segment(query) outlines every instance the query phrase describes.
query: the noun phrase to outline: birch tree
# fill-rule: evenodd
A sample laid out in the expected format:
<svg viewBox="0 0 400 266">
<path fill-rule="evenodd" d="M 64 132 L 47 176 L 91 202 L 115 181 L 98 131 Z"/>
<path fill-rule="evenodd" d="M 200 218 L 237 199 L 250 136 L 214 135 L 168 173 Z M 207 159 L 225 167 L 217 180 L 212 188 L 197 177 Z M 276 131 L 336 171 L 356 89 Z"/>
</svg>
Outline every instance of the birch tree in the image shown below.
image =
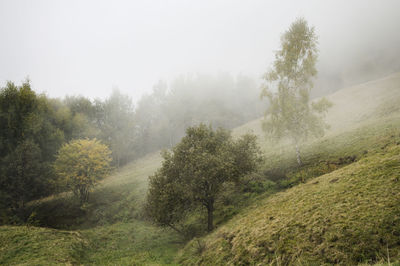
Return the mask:
<svg viewBox="0 0 400 266">
<path fill-rule="evenodd" d="M 331 105 L 329 101 L 323 98 L 318 101 L 310 101 L 310 91 L 313 86 L 313 78 L 317 76 L 316 63 L 318 55 L 317 42 L 317 37 L 315 33 L 314 27 L 310 27 L 305 19 L 300 18 L 291 24 L 290 28 L 281 36 L 281 48 L 275 53 L 275 60 L 272 67 L 264 76 L 265 83 L 263 84 L 261 97 L 268 97 L 270 104 L 263 121 L 263 130 L 269 134 L 277 138 L 287 137 L 291 139 L 296 151 L 297 162 L 301 167 L 302 163 L 300 149 L 300 144 L 310 136 L 322 136 L 328 127 L 324 120 L 324 116 Z"/>
</svg>

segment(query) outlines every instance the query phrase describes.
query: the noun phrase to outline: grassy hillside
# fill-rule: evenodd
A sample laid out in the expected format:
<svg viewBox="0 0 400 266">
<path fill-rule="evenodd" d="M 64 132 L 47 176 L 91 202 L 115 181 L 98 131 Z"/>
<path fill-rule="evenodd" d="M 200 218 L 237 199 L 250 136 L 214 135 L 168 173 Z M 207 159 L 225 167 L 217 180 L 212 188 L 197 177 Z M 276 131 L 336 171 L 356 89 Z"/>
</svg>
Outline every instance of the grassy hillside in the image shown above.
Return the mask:
<svg viewBox="0 0 400 266">
<path fill-rule="evenodd" d="M 161 160 L 159 154 L 152 154 L 126 166 L 103 181 L 91 195 L 89 203 L 81 209 L 77 200 L 70 194 L 66 193 L 48 198 L 32 203 L 29 208 L 36 213 L 34 223 L 57 228 L 60 230 L 34 227 L 14 227 L 4 226 L 0 227 L 0 243 L 2 247 L 0 254 L 0 265 L 7 265 L 23 264 L 30 265 L 78 264 L 97 265 L 167 265 L 174 264 L 174 257 L 178 249 L 182 247 L 182 240 L 175 232 L 159 228 L 142 219 L 142 206 L 147 190 L 147 178 L 159 167 Z"/>
<path fill-rule="evenodd" d="M 85 255 L 80 259 L 80 263 L 96 265 L 161 265 L 174 264 L 174 256 L 183 243 L 180 237 L 173 231 L 160 228 L 144 220 L 142 207 L 147 191 L 148 176 L 154 173 L 161 163 L 161 158 L 158 153 L 149 155 L 130 164 L 117 171 L 101 183 L 90 196 L 89 203 L 82 208 L 72 195 L 63 195 L 46 199 L 35 203 L 31 207 L 32 211 L 36 210 L 38 220 L 42 225 L 73 230 L 79 232 L 86 242 Z"/>
<path fill-rule="evenodd" d="M 161 164 L 161 158 L 158 153 L 149 155 L 122 168 L 106 179 L 92 193 L 88 204 L 82 207 L 70 194 L 65 193 L 29 204 L 30 212 L 36 212 L 34 223 L 59 230 L 30 227 L 0 227 L 1 243 L 0 264 L 51 264 L 136 265 L 195 264 L 224 264 L 224 259 L 233 264 L 254 264 L 314 261 L 318 263 L 340 263 L 378 261 L 388 257 L 399 259 L 399 208 L 400 116 L 400 73 L 385 78 L 338 91 L 328 97 L 334 104 L 327 117 L 328 122 L 332 127 L 323 138 L 309 141 L 302 146 L 303 167 L 297 168 L 293 147 L 286 141 L 276 143 L 265 138 L 260 129 L 260 120 L 253 121 L 234 130 L 234 136 L 250 131 L 256 133 L 266 157 L 266 162 L 260 174 L 264 179 L 279 185 L 281 192 L 274 194 L 275 190 L 244 198 L 239 209 L 227 214 L 217 212 L 216 222 L 221 225 L 216 231 L 199 241 L 192 241 L 179 253 L 178 261 L 174 258 L 184 244 L 175 232 L 158 228 L 143 218 L 143 203 L 146 195 L 148 178 Z M 239 211 L 238 215 L 226 223 L 228 218 Z M 46 256 L 53 247 L 56 253 Z"/>
<path fill-rule="evenodd" d="M 296 162 L 294 148 L 287 139 L 279 142 L 265 137 L 260 127 L 261 119 L 253 121 L 235 129 L 233 133 L 237 135 L 252 132 L 259 136 L 259 142 L 266 157 L 265 174 L 271 179 L 290 177 L 302 175 L 314 177 L 326 173 L 353 162 L 366 155 L 369 151 L 373 151 L 396 141 L 397 132 L 400 126 L 400 72 L 387 77 L 348 88 L 340 90 L 333 94 L 326 97 L 333 103 L 333 107 L 329 110 L 326 120 L 330 127 L 325 136 L 318 139 L 312 139 L 302 145 L 301 149 L 304 166 L 299 169 Z"/>
<path fill-rule="evenodd" d="M 80 262 L 85 264 L 96 265 L 174 265 L 174 258 L 177 252 L 182 246 L 182 241 L 178 235 L 174 232 L 157 227 L 143 221 L 133 220 L 127 222 L 119 222 L 112 224 L 97 227 L 90 229 L 80 231 L 88 240 L 88 246 L 85 252 L 85 256 Z"/>
<path fill-rule="evenodd" d="M 84 251 L 87 243 L 83 237 L 79 232 L 73 232 L 53 229 L 21 226 L 0 226 L 0 265 L 53 265 L 58 264 L 69 265 L 79 263 L 82 259 Z"/>
<path fill-rule="evenodd" d="M 255 203 L 204 239 L 190 242 L 180 254 L 179 262 L 183 264 L 222 265 L 229 264 L 233 265 L 298 264 L 348 264 L 386 262 L 400 259 L 400 175 L 400 75 L 398 74 L 383 79 L 342 90 L 328 97 L 335 105 L 326 119 L 333 126 L 326 136 L 321 139 L 310 141 L 302 146 L 304 165 L 301 169 L 297 166 L 293 149 L 289 143 L 283 142 L 276 144 L 266 138 L 259 138 L 267 158 L 264 170 L 266 177 L 278 181 L 291 188 L 271 196 L 259 197 Z M 240 134 L 251 131 L 257 133 L 259 121 L 253 121 L 237 129 L 235 133 Z"/>
<path fill-rule="evenodd" d="M 377 153 L 341 169 L 319 177 L 262 200 L 203 240 L 205 245 L 203 253 L 199 254 L 197 242 L 193 242 L 186 246 L 180 262 L 187 264 L 222 265 L 228 263 L 236 265 L 261 264 L 316 263 L 314 264 L 331 263 L 350 264 L 368 262 L 384 261 L 388 258 L 399 260 L 400 256 L 400 145 L 392 145 Z"/>
</svg>

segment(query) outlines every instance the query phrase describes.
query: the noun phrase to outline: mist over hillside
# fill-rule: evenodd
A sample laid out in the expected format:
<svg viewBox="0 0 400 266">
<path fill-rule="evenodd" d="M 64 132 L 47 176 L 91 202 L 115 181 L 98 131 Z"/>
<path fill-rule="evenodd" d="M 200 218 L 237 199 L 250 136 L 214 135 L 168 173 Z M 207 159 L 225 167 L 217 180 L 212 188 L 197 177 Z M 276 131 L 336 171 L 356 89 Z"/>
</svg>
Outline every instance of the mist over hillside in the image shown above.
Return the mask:
<svg viewBox="0 0 400 266">
<path fill-rule="evenodd" d="M 318 68 L 320 81 L 316 86 L 324 93 L 377 78 L 398 71 L 400 37 L 398 33 L 400 21 L 397 11 L 400 7 L 397 0 L 373 1 L 281 1 L 277 3 L 259 0 L 248 3 L 240 1 L 196 1 L 184 2 L 176 0 L 166 2 L 161 0 L 133 2 L 117 1 L 111 5 L 108 1 L 80 1 L 56 2 L 44 0 L 37 1 L 34 6 L 30 1 L 1 1 L 0 6 L 0 35 L 4 37 L 0 45 L 0 85 L 4 86 L 7 79 L 19 83 L 29 75 L 35 92 L 45 92 L 51 97 L 61 97 L 81 94 L 86 97 L 103 99 L 110 95 L 112 88 L 117 87 L 124 94 L 130 95 L 136 103 L 144 93 L 151 93 L 152 87 L 161 79 L 170 85 L 180 75 L 201 73 L 212 74 L 225 71 L 233 76 L 241 74 L 252 77 L 256 82 L 274 60 L 274 53 L 279 47 L 279 36 L 296 17 L 304 17 L 315 27 L 319 40 L 320 58 Z"/>
<path fill-rule="evenodd" d="M 395 0 L 315 1 L 207 1 L 156 0 L 146 1 L 102 0 L 98 1 L 0 0 L 0 176 L 0 265 L 378 265 L 398 265 L 400 261 L 400 34 L 400 2 Z"/>
</svg>

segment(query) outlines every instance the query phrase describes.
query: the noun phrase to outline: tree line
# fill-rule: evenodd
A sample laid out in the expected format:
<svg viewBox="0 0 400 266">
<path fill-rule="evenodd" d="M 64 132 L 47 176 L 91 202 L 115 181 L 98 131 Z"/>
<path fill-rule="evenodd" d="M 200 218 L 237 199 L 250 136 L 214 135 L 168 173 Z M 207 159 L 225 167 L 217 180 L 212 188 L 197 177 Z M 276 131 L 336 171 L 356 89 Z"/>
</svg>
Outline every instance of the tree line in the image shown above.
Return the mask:
<svg viewBox="0 0 400 266">
<path fill-rule="evenodd" d="M 169 87 L 161 81 L 155 86 L 152 92 L 143 96 L 135 105 L 130 97 L 114 89 L 109 97 L 103 100 L 98 99 L 92 100 L 82 96 L 68 96 L 63 99 L 50 98 L 44 94 L 38 94 L 31 87 L 29 80 L 24 81 L 20 86 L 9 81 L 0 91 L 0 208 L 2 220 L 8 219 L 10 212 L 17 212 L 29 201 L 71 188 L 58 180 L 54 164 L 60 149 L 64 144 L 81 139 L 96 139 L 110 149 L 113 167 L 119 167 L 134 159 L 163 148 L 171 147 L 179 142 L 187 128 L 200 122 L 210 123 L 216 126 L 231 128 L 260 115 L 261 104 L 257 104 L 258 89 L 256 83 L 250 78 L 244 76 L 234 77 L 220 73 L 219 75 L 199 75 L 178 77 Z M 247 97 L 236 97 L 240 93 L 244 93 Z"/>
</svg>

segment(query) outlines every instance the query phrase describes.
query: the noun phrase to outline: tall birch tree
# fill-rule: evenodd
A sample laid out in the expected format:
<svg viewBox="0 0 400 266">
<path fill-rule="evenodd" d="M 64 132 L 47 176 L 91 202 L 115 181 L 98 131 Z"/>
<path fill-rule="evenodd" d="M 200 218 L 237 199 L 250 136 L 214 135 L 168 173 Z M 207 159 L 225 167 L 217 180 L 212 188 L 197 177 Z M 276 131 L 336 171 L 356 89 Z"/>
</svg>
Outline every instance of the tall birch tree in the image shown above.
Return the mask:
<svg viewBox="0 0 400 266">
<path fill-rule="evenodd" d="M 302 163 L 300 149 L 300 144 L 310 136 L 322 136 L 328 127 L 324 120 L 324 116 L 331 105 L 329 101 L 323 98 L 318 101 L 310 101 L 310 92 L 313 86 L 313 78 L 317 76 L 316 64 L 318 55 L 317 42 L 317 38 L 314 27 L 310 27 L 305 19 L 300 18 L 291 24 L 290 28 L 281 36 L 281 48 L 275 53 L 275 60 L 272 67 L 264 76 L 265 83 L 263 84 L 261 97 L 268 97 L 270 104 L 263 121 L 263 127 L 264 131 L 273 136 L 279 138 L 287 137 L 291 139 L 296 151 L 297 162 L 301 167 Z"/>
</svg>

